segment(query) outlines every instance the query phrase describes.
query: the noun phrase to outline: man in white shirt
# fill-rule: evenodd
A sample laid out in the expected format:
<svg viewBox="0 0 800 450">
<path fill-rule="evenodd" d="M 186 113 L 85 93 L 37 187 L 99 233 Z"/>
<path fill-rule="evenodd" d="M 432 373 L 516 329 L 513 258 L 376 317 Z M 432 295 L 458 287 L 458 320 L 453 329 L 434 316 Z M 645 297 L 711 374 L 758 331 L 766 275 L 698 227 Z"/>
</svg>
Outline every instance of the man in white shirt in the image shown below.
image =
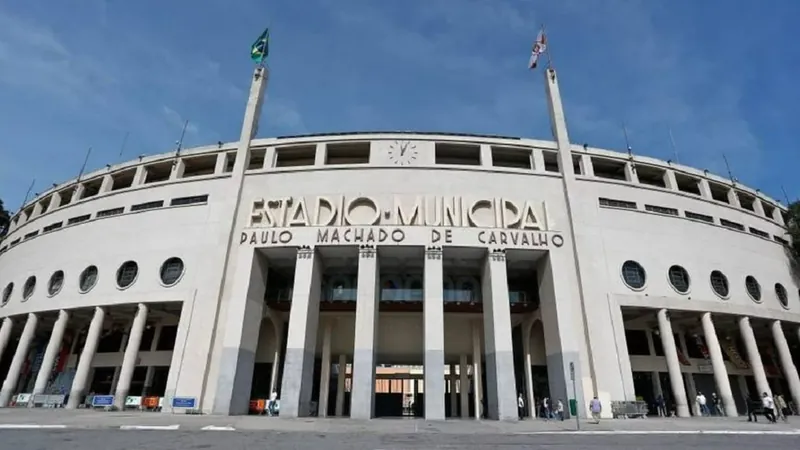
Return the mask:
<svg viewBox="0 0 800 450">
<path fill-rule="evenodd" d="M 707 404 L 707 400 L 703 393 L 699 392 L 696 398 L 696 401 L 699 406 L 700 410 L 702 416 L 706 416 L 709 415 L 709 412 Z"/>
<path fill-rule="evenodd" d="M 765 417 L 772 423 L 776 423 L 776 419 L 774 413 L 774 401 L 772 397 L 765 391 L 762 395 L 762 405 L 764 412 Z"/>
</svg>

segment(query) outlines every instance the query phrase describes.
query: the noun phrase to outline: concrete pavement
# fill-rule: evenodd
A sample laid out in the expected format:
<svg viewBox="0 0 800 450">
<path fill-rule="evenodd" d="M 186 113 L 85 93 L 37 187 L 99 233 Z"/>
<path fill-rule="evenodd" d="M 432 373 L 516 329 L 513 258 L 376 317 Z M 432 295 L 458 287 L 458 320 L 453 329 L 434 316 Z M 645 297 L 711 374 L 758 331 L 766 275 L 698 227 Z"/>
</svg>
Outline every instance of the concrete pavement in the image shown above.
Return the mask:
<svg viewBox="0 0 800 450">
<path fill-rule="evenodd" d="M 145 429 L 167 431 L 240 431 L 294 433 L 357 434 L 361 433 L 386 435 L 399 434 L 494 435 L 530 435 L 565 434 L 577 432 L 575 421 L 555 421 L 529 420 L 518 422 L 479 421 L 471 420 L 454 420 L 431 422 L 418 419 L 376 419 L 368 421 L 361 421 L 346 419 L 285 419 L 260 416 L 229 416 L 195 415 L 145 412 L 107 412 L 84 410 L 6 408 L 0 410 L 0 429 Z M 800 417 L 788 423 L 769 424 L 764 419 L 756 423 L 748 423 L 745 418 L 699 418 L 685 419 L 669 418 L 663 419 L 650 419 L 606 420 L 598 424 L 581 422 L 581 434 L 729 434 L 768 433 L 773 434 L 800 435 Z"/>
</svg>

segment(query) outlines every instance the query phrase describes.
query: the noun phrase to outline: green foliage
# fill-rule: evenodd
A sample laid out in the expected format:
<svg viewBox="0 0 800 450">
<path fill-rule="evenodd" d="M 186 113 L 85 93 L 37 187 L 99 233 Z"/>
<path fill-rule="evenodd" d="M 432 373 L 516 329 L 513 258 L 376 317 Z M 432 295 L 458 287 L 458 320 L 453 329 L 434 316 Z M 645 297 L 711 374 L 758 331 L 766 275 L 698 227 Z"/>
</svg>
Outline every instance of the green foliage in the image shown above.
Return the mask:
<svg viewBox="0 0 800 450">
<path fill-rule="evenodd" d="M 0 199 L 0 238 L 2 238 L 7 232 L 10 222 L 10 214 L 5 208 L 2 199 Z"/>
<path fill-rule="evenodd" d="M 787 225 L 793 244 L 794 255 L 798 258 L 800 258 L 800 201 L 795 201 L 789 205 L 788 209 L 789 215 L 789 221 Z"/>
</svg>

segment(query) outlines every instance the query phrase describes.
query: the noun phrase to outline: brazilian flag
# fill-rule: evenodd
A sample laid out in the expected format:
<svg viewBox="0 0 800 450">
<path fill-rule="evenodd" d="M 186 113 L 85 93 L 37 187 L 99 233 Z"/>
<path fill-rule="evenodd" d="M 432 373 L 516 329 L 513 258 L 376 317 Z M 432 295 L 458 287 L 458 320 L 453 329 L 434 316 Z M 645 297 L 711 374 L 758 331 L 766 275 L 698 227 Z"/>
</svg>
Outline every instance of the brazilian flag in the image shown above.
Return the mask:
<svg viewBox="0 0 800 450">
<path fill-rule="evenodd" d="M 266 28 L 256 41 L 252 44 L 251 49 L 251 59 L 255 62 L 260 64 L 268 57 L 269 53 L 269 28 Z"/>
</svg>

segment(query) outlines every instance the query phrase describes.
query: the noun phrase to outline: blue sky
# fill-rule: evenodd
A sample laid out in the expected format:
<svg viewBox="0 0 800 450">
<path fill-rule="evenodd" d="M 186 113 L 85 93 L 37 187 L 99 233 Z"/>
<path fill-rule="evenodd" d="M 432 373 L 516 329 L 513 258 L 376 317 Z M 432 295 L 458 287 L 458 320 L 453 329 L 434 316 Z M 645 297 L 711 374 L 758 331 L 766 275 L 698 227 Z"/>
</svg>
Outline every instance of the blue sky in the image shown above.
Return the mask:
<svg viewBox="0 0 800 450">
<path fill-rule="evenodd" d="M 184 145 L 193 146 L 237 139 L 252 68 L 248 47 L 266 25 L 272 24 L 271 75 L 259 136 L 363 130 L 410 130 L 482 133 L 550 139 L 542 75 L 526 69 L 531 44 L 540 24 L 546 22 L 554 64 L 558 71 L 572 141 L 624 151 L 622 125 L 625 121 L 634 152 L 664 159 L 674 158 L 668 135 L 671 127 L 681 162 L 725 174 L 722 153 L 726 154 L 737 179 L 781 200 L 783 185 L 792 199 L 800 195 L 796 174 L 800 155 L 797 142 L 800 113 L 800 51 L 796 19 L 800 16 L 800 2 L 793 0 L 748 1 L 734 0 L 382 0 L 169 0 L 92 0 L 70 1 L 3 2 L 0 6 L 0 197 L 15 211 L 35 177 L 34 193 L 77 175 L 87 148 L 92 147 L 89 168 L 174 149 L 185 118 L 191 121 Z M 122 158 L 118 155 L 126 132 L 130 134 Z"/>
</svg>

